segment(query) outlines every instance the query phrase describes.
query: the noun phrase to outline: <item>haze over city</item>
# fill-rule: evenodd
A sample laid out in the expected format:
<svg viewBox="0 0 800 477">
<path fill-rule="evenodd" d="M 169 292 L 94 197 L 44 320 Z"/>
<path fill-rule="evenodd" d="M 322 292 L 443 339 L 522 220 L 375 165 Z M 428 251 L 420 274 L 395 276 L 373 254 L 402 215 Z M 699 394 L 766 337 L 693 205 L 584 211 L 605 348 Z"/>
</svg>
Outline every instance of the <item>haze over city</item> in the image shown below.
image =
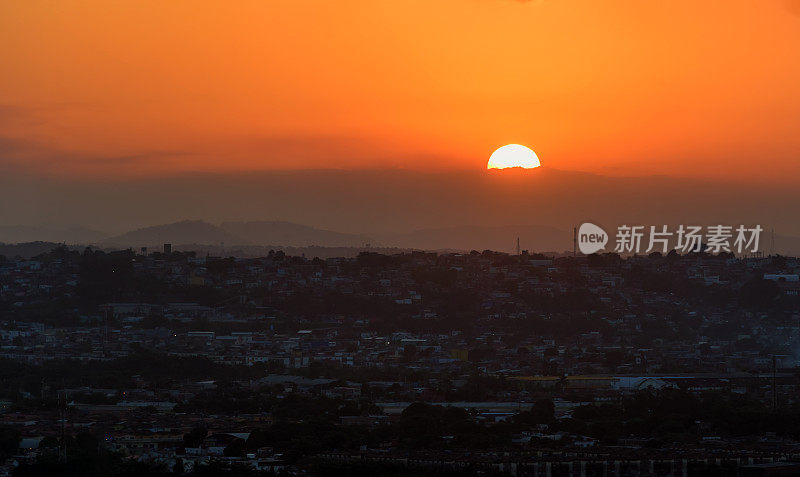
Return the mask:
<svg viewBox="0 0 800 477">
<path fill-rule="evenodd" d="M 489 248 L 512 251 L 516 236 L 522 236 L 523 246 L 532 250 L 561 251 L 572 249 L 571 229 L 582 221 L 592 221 L 612 227 L 628 222 L 649 225 L 690 223 L 760 224 L 768 231 L 775 228 L 778 237 L 799 237 L 800 233 L 793 208 L 788 205 L 797 201 L 796 188 L 740 183 L 720 183 L 702 179 L 679 179 L 666 177 L 624 178 L 555 170 L 545 166 L 533 170 L 519 171 L 436 172 L 400 170 L 277 171 L 227 175 L 187 173 L 181 177 L 100 181 L 7 177 L 0 179 L 7 228 L 0 228 L 0 241 L 12 242 L 14 230 L 20 239 L 75 243 L 92 243 L 139 228 L 188 220 L 203 220 L 216 225 L 232 221 L 286 221 L 343 233 L 364 235 L 366 239 L 349 241 L 352 246 L 367 244 L 435 249 Z M 42 234 L 41 227 L 21 228 L 16 225 L 46 225 L 58 232 L 78 224 L 95 232 L 84 235 Z M 408 234 L 421 230 L 439 230 L 438 239 L 409 240 Z M 778 251 L 800 250 L 800 242 L 778 239 Z M 561 230 L 563 235 L 532 233 L 531 226 Z M 462 227 L 484 230 L 483 236 L 471 240 Z M 195 243 L 217 243 L 221 240 L 198 236 Z M 229 246 L 253 243 L 253 239 L 228 241 Z M 264 236 L 261 245 L 299 245 L 271 242 Z M 342 245 L 322 240 L 315 245 Z M 127 246 L 154 245 L 150 243 L 126 243 Z"/>
</svg>

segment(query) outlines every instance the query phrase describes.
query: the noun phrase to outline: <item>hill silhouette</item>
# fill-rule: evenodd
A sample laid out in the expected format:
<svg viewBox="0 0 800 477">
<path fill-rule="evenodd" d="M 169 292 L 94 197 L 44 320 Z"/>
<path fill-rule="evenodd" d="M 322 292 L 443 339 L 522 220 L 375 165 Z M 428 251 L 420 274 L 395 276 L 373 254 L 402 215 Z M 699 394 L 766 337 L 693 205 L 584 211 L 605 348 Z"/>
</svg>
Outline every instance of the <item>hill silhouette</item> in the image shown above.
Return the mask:
<svg viewBox="0 0 800 477">
<path fill-rule="evenodd" d="M 152 226 L 133 230 L 117 236 L 106 239 L 99 243 L 103 246 L 120 246 L 125 247 L 158 246 L 164 243 L 181 244 L 218 244 L 222 243 L 234 245 L 246 245 L 251 243 L 213 224 L 198 220 L 185 220 L 175 223 Z"/>
<path fill-rule="evenodd" d="M 11 226 L 0 226 L 0 242 L 6 243 L 45 242 L 54 242 L 72 244 L 84 244 L 97 242 L 105 238 L 108 235 L 99 231 L 84 227 L 79 226 L 63 227 L 39 225 L 15 225 Z"/>
<path fill-rule="evenodd" d="M 311 246 L 340 247 L 358 247 L 370 242 L 370 238 L 364 235 L 343 233 L 334 231 L 326 230 L 284 221 L 251 221 L 247 222 L 225 222 L 221 224 L 220 228 L 231 234 L 244 239 L 249 243 L 261 245 L 279 245 L 300 247 Z"/>
</svg>

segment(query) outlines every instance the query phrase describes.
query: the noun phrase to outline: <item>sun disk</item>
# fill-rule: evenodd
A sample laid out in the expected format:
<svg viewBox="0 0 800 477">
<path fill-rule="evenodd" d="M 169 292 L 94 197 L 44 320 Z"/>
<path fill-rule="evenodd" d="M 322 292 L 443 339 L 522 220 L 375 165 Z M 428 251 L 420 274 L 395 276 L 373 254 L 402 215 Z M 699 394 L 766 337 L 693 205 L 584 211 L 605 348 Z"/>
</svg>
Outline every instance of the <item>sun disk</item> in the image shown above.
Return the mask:
<svg viewBox="0 0 800 477">
<path fill-rule="evenodd" d="M 490 157 L 487 165 L 487 169 L 501 169 L 518 167 L 527 169 L 539 167 L 540 162 L 534 151 L 527 147 L 517 144 L 508 144 L 497 149 Z"/>
</svg>

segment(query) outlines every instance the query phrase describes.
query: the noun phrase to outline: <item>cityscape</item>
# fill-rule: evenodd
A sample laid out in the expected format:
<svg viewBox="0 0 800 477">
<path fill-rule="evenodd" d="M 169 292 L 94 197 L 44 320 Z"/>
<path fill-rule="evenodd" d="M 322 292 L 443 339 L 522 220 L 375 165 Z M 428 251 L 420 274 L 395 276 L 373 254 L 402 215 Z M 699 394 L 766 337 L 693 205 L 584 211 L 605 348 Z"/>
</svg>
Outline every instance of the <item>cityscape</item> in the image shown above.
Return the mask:
<svg viewBox="0 0 800 477">
<path fill-rule="evenodd" d="M 770 464 L 783 469 L 800 455 L 800 360 L 800 259 L 780 256 L 738 258 L 732 254 L 676 253 L 621 257 L 616 254 L 546 256 L 522 250 L 519 255 L 488 251 L 456 253 L 413 252 L 388 255 L 363 251 L 353 258 L 310 259 L 274 251 L 260 258 L 199 256 L 192 252 L 173 252 L 169 243 L 157 252 L 78 250 L 62 246 L 28 259 L 5 258 L 0 262 L 3 449 L 6 473 L 20 476 L 43 470 L 49 461 L 67 461 L 81 474 L 92 458 L 116 473 L 268 475 L 363 473 L 454 475 L 614 475 L 746 472 Z"/>
<path fill-rule="evenodd" d="M 0 0 L 0 477 L 800 477 L 800 0 L 234 0 Z"/>
</svg>

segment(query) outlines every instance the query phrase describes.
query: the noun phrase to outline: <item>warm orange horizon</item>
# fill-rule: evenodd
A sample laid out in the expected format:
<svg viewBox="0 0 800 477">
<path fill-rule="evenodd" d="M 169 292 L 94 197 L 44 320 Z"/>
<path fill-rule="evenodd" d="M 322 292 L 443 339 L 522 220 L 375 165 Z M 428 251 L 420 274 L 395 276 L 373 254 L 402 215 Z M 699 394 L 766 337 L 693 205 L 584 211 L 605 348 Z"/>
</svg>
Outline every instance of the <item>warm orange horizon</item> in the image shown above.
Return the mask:
<svg viewBox="0 0 800 477">
<path fill-rule="evenodd" d="M 193 172 L 239 172 L 253 170 L 325 168 L 364 169 L 481 170 L 495 148 L 513 142 L 533 148 L 546 167 L 616 176 L 657 175 L 786 183 L 800 179 L 800 61 L 800 0 L 695 2 L 509 0 L 261 1 L 141 1 L 131 2 L 26 0 L 0 3 L 0 170 L 52 175 L 106 177 L 157 176 Z"/>
</svg>

